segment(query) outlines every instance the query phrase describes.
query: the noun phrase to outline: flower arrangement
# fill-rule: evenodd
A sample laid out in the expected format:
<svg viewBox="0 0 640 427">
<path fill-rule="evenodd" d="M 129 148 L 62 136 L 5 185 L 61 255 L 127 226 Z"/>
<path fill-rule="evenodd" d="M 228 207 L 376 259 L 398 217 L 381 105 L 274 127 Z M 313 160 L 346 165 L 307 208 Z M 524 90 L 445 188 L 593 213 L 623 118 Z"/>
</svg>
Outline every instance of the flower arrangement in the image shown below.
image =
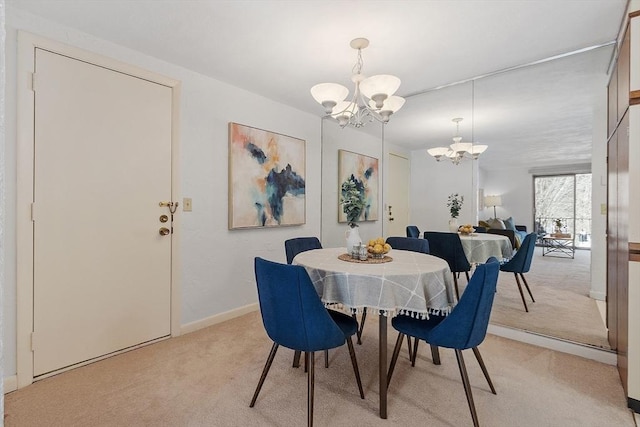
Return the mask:
<svg viewBox="0 0 640 427">
<path fill-rule="evenodd" d="M 447 205 L 450 211 L 451 218 L 457 218 L 463 205 L 464 197 L 456 193 L 449 195 Z"/>
<path fill-rule="evenodd" d="M 355 178 L 353 174 L 341 185 L 341 198 L 340 203 L 347 218 L 350 227 L 357 227 L 356 223 L 366 207 L 365 196 L 365 188 L 362 182 Z"/>
<path fill-rule="evenodd" d="M 562 219 L 561 218 L 557 218 L 553 220 L 557 231 L 560 231 L 563 225 L 562 223 Z"/>
</svg>

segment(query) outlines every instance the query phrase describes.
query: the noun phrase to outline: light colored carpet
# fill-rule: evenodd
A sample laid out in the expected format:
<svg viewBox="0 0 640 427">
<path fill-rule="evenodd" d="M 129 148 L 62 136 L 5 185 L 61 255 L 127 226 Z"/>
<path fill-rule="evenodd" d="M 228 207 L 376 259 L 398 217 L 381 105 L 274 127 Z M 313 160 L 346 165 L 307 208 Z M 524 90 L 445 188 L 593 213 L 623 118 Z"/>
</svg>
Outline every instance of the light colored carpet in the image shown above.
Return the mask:
<svg viewBox="0 0 640 427">
<path fill-rule="evenodd" d="M 590 285 L 590 251 L 576 250 L 575 259 L 541 256 L 541 248 L 536 248 L 530 272 L 524 274 L 536 301 L 532 303 L 523 283 L 523 290 L 530 312 L 525 312 L 513 273 L 500 272 L 498 287 L 491 318 L 491 323 L 520 329 L 606 349 L 610 349 L 607 337 L 607 330 L 600 314 L 595 300 L 589 297 Z"/>
<path fill-rule="evenodd" d="M 264 332 L 258 313 L 251 313 L 238 319 L 126 353 L 40 381 L 28 387 L 6 395 L 6 426 L 298 426 L 306 423 L 306 377 L 303 369 L 291 368 L 293 351 L 280 348 L 255 408 L 247 407 L 270 348 L 270 342 Z M 494 427 L 509 426 L 634 426 L 615 367 L 489 335 L 480 348 L 498 393 L 491 394 L 472 353 L 464 352 L 481 425 Z M 421 346 L 416 367 L 411 369 L 405 349 L 401 354 L 389 391 L 389 419 L 378 418 L 377 365 L 377 318 L 371 315 L 366 324 L 363 346 L 355 346 L 367 399 L 359 398 L 346 347 L 330 351 L 330 369 L 324 369 L 321 355 L 317 355 L 315 415 L 316 426 L 472 426 L 453 350 L 441 349 L 442 366 L 432 365 L 427 345 Z M 389 352 L 397 335 L 389 329 Z"/>
</svg>

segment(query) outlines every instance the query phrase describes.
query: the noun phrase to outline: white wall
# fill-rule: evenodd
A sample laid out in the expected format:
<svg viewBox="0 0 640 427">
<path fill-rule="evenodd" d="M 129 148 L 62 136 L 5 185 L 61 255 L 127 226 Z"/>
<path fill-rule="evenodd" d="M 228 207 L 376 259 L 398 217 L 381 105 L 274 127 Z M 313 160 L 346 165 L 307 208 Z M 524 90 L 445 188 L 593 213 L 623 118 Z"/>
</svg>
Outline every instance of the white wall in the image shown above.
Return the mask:
<svg viewBox="0 0 640 427">
<path fill-rule="evenodd" d="M 319 118 L 177 66 L 11 8 L 7 8 L 7 78 L 6 211 L 7 242 L 4 289 L 5 359 L 4 372 L 8 377 L 16 373 L 16 280 L 15 276 L 16 130 L 16 29 L 23 29 L 48 38 L 120 60 L 182 81 L 181 118 L 181 154 L 182 188 L 178 199 L 190 196 L 193 200 L 193 213 L 182 213 L 182 229 L 178 237 L 182 253 L 182 325 L 198 321 L 257 301 L 252 266 L 254 256 L 259 256 L 278 261 L 285 262 L 283 241 L 291 237 L 320 234 L 321 154 Z M 307 191 L 306 224 L 302 226 L 268 229 L 228 231 L 227 226 L 227 177 L 228 125 L 231 121 L 277 132 L 306 140 L 306 179 Z"/>
<path fill-rule="evenodd" d="M 528 233 L 533 231 L 533 182 L 532 177 L 528 170 L 523 168 L 509 168 L 487 171 L 480 166 L 482 171 L 480 187 L 484 189 L 484 195 L 497 195 L 501 196 L 502 206 L 496 208 L 496 214 L 498 218 L 504 219 L 512 217 L 516 225 L 526 225 Z M 494 211 L 493 207 L 487 207 L 479 214 L 479 218 L 484 220 L 494 217 Z"/>
<path fill-rule="evenodd" d="M 591 242 L 591 289 L 590 294 L 591 298 L 604 301 L 606 297 L 606 259 L 607 255 L 606 232 L 606 211 L 602 211 L 601 206 L 607 204 L 607 92 L 606 87 L 602 87 L 597 93 L 600 100 L 599 108 L 594 111 L 592 153 L 592 162 L 591 166 L 592 176 L 592 219 Z"/>
</svg>

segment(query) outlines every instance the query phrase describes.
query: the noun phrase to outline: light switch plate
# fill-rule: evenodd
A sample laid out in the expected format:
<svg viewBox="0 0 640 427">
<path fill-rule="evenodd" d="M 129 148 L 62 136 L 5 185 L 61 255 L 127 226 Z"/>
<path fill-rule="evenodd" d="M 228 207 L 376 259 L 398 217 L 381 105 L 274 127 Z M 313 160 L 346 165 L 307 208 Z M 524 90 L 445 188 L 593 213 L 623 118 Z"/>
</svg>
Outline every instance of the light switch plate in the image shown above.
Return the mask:
<svg viewBox="0 0 640 427">
<path fill-rule="evenodd" d="M 607 205 L 603 203 L 603 204 L 600 205 L 601 209 L 601 215 L 606 215 L 607 213 Z"/>
<path fill-rule="evenodd" d="M 190 198 L 183 198 L 183 211 L 186 212 L 191 212 L 192 210 L 192 199 Z"/>
</svg>

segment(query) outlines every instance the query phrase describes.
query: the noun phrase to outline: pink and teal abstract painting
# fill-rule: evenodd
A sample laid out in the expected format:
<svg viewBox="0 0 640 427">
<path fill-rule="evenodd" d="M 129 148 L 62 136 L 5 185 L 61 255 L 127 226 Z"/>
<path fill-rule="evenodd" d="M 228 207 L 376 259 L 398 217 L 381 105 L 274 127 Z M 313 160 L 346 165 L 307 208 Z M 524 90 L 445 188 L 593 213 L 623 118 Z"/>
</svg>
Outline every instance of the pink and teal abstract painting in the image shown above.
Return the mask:
<svg viewBox="0 0 640 427">
<path fill-rule="evenodd" d="M 229 123 L 229 229 L 259 227 L 272 227 L 305 224 L 305 141 L 295 138 L 235 123 Z"/>
</svg>

